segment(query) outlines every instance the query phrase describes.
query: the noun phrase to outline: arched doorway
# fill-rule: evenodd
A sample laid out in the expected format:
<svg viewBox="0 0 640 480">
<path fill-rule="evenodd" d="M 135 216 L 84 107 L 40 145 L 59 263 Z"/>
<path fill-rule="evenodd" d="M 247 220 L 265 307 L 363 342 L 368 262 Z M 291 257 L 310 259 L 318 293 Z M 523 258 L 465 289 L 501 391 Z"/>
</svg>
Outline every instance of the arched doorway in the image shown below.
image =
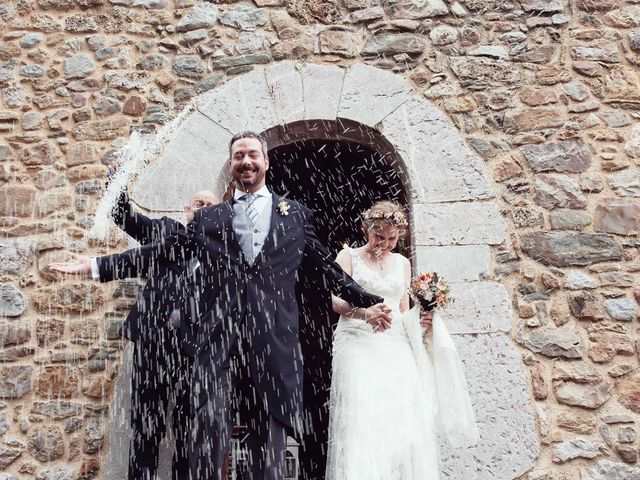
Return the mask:
<svg viewBox="0 0 640 480">
<path fill-rule="evenodd" d="M 539 453 L 539 447 L 529 389 L 523 375 L 520 355 L 509 337 L 513 315 L 507 293 L 503 285 L 491 279 L 493 269 L 491 248 L 506 241 L 506 225 L 493 198 L 492 187 L 483 161 L 471 150 L 455 127 L 439 109 L 413 90 L 411 84 L 401 76 L 366 65 L 355 65 L 346 70 L 336 66 L 279 62 L 240 76 L 198 98 L 196 109 L 180 126 L 159 160 L 141 176 L 131 196 L 142 207 L 159 213 L 175 211 L 192 192 L 216 184 L 220 194 L 226 185 L 227 144 L 233 133 L 247 129 L 267 133 L 272 148 L 292 153 L 286 146 L 303 140 L 350 141 L 352 132 L 358 132 L 355 143 L 369 147 L 380 155 L 393 153 L 388 160 L 405 184 L 402 194 L 408 203 L 412 218 L 410 246 L 415 270 L 437 270 L 450 280 L 456 301 L 446 316 L 465 365 L 482 439 L 478 447 L 458 452 L 443 444 L 443 471 L 450 478 L 514 480 L 530 469 Z M 318 176 L 325 170 L 317 166 Z"/>
</svg>

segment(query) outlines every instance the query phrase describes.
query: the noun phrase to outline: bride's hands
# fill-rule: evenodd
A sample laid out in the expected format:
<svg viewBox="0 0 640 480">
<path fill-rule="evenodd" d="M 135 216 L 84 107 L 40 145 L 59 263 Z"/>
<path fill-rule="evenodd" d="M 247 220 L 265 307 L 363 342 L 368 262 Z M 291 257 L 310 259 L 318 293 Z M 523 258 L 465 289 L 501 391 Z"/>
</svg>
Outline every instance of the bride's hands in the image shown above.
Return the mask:
<svg viewBox="0 0 640 480">
<path fill-rule="evenodd" d="M 420 314 L 420 322 L 423 327 L 427 330 L 430 330 L 432 327 L 432 325 L 434 313 L 433 311 L 421 311 Z"/>
<path fill-rule="evenodd" d="M 364 320 L 368 323 L 373 326 L 374 331 L 379 332 L 383 331 L 391 327 L 392 318 L 391 313 L 391 309 L 386 305 L 382 303 L 371 306 L 365 309 L 365 316 Z"/>
</svg>

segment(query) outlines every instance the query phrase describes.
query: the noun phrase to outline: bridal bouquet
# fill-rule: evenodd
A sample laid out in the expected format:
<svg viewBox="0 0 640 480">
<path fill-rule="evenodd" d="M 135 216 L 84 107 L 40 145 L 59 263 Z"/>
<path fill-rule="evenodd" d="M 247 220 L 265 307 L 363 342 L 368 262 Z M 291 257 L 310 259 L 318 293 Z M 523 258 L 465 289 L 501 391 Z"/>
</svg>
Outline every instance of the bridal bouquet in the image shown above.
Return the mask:
<svg viewBox="0 0 640 480">
<path fill-rule="evenodd" d="M 451 302 L 449 295 L 450 288 L 446 281 L 435 272 L 423 273 L 412 279 L 409 289 L 409 294 L 412 299 L 421 306 L 422 311 L 432 311 L 439 307 L 443 308 Z"/>
</svg>

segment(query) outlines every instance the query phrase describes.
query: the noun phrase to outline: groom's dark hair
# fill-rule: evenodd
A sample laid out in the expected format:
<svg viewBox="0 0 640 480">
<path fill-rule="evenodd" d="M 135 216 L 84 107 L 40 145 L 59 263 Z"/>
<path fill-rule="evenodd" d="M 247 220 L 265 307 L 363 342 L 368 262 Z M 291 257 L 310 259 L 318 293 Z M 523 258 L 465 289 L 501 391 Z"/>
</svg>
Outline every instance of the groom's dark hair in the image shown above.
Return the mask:
<svg viewBox="0 0 640 480">
<path fill-rule="evenodd" d="M 263 154 L 266 158 L 268 149 L 266 140 L 261 136 L 257 133 L 253 131 L 244 131 L 239 133 L 238 133 L 233 136 L 229 143 L 229 156 L 231 156 L 232 146 L 236 141 L 241 139 L 248 138 L 254 138 L 260 141 L 262 149 Z"/>
</svg>

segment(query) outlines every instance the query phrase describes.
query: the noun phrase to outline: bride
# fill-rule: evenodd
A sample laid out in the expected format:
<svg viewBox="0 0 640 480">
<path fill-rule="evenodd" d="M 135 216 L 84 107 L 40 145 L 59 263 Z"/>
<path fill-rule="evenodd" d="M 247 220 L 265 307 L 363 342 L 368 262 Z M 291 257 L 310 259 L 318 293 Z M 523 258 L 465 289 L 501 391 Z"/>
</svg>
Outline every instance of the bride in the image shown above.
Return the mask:
<svg viewBox="0 0 640 480">
<path fill-rule="evenodd" d="M 363 214 L 363 229 L 368 241 L 362 248 L 344 248 L 336 259 L 343 269 L 368 291 L 384 297 L 385 304 L 392 308 L 391 318 L 376 316 L 367 309 L 353 307 L 338 297 L 332 297 L 333 310 L 341 315 L 334 334 L 329 429 L 329 443 L 326 474 L 326 480 L 437 480 L 440 468 L 436 432 L 442 432 L 455 442 L 460 437 L 473 442 L 478 437 L 461 366 L 451 340 L 438 315 L 433 320 L 434 336 L 443 340 L 433 343 L 431 355 L 427 355 L 422 339 L 423 332 L 430 332 L 433 314 L 409 308 L 408 288 L 411 277 L 411 266 L 407 258 L 394 251 L 399 238 L 406 232 L 407 222 L 400 206 L 387 200 L 376 203 Z M 455 404 L 463 418 L 442 418 L 444 412 L 451 412 L 450 404 L 438 409 L 443 400 Z M 443 372 L 433 371 L 442 365 Z M 455 385 L 438 385 L 449 381 Z M 444 394 L 454 398 L 441 399 Z M 433 358 L 434 352 L 444 352 Z M 452 379 L 443 378 L 452 375 Z"/>
</svg>

